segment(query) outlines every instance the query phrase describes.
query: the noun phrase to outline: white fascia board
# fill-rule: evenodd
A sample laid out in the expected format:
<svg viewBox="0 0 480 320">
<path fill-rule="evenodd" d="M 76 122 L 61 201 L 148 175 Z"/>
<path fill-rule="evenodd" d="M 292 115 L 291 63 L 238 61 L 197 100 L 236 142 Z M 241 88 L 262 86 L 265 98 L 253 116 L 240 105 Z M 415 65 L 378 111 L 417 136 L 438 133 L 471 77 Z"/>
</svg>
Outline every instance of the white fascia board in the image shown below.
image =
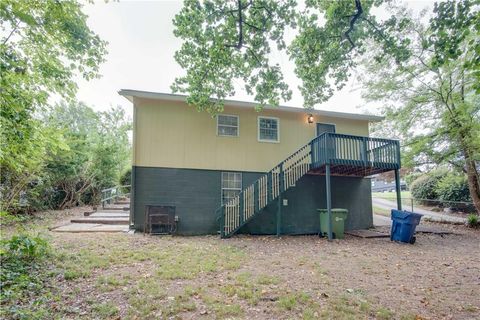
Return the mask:
<svg viewBox="0 0 480 320">
<path fill-rule="evenodd" d="M 362 120 L 372 122 L 377 122 L 382 121 L 385 117 L 372 115 L 348 113 L 314 109 L 308 109 L 295 107 L 281 106 L 276 107 L 272 106 L 267 106 L 263 109 L 272 110 L 279 110 L 288 112 L 292 112 L 318 115 L 327 117 L 331 117 L 355 120 Z M 167 101 L 186 102 L 186 96 L 184 95 L 165 93 L 143 91 L 127 89 L 121 89 L 118 93 L 126 98 L 132 103 L 134 97 Z M 251 108 L 255 108 L 258 104 L 250 102 L 231 100 L 225 100 L 225 105 L 228 106 Z"/>
</svg>

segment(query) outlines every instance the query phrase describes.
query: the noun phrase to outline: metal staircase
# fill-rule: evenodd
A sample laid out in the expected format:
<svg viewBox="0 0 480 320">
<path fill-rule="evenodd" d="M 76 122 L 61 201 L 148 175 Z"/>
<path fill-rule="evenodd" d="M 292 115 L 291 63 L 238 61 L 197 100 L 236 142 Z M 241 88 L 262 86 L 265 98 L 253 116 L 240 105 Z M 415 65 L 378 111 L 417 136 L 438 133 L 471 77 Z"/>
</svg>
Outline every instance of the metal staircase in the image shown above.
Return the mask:
<svg viewBox="0 0 480 320">
<path fill-rule="evenodd" d="M 251 220 L 273 201 L 278 201 L 278 207 L 280 208 L 281 195 L 286 191 L 295 186 L 296 182 L 306 174 L 326 174 L 329 179 L 330 174 L 346 176 L 366 176 L 392 170 L 398 170 L 400 166 L 400 149 L 398 140 L 394 140 L 330 133 L 323 133 L 295 152 L 267 173 L 263 175 L 253 183 L 245 188 L 234 198 L 217 209 L 220 222 L 220 233 L 222 238 L 230 237 Z M 278 235 L 281 230 L 277 230 Z"/>
</svg>

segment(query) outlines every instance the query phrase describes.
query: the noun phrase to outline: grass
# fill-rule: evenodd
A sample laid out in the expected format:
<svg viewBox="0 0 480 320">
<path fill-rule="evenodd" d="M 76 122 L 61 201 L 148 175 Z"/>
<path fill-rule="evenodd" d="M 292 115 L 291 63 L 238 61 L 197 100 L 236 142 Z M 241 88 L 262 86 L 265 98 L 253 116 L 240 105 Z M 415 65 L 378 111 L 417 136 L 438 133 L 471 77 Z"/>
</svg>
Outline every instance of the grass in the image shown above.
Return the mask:
<svg viewBox="0 0 480 320">
<path fill-rule="evenodd" d="M 338 285 L 337 271 L 324 260 L 314 259 L 305 251 L 289 261 L 280 255 L 269 257 L 270 261 L 263 261 L 261 255 L 252 256 L 252 250 L 258 250 L 253 246 L 247 246 L 241 238 L 237 241 L 222 241 L 205 237 L 148 237 L 113 234 L 99 236 L 53 235 L 48 264 L 43 264 L 37 275 L 43 279 L 40 283 L 43 289 L 35 292 L 34 296 L 26 294 L 21 300 L 11 298 L 12 303 L 2 306 L 1 318 L 37 319 L 54 318 L 136 319 L 193 318 L 226 319 L 247 318 L 254 314 L 267 318 L 342 319 L 363 319 L 367 318 L 386 319 L 399 318 L 400 314 L 382 306 L 380 302 L 370 300 L 366 289 L 356 288 L 345 293 L 345 289 Z M 292 272 L 301 271 L 304 278 L 311 280 L 311 285 L 304 281 L 299 285 L 291 277 L 294 273 L 276 272 L 282 268 L 292 268 Z M 347 267 L 350 254 L 327 247 L 326 254 L 344 256 Z M 17 306 L 13 301 L 21 301 Z M 22 316 L 17 316 L 19 308 Z M 321 247 L 328 244 L 321 242 Z"/>
<path fill-rule="evenodd" d="M 256 277 L 254 277 L 251 273 L 247 272 L 243 272 L 236 276 L 233 282 L 225 284 L 220 287 L 220 292 L 224 294 L 229 298 L 236 297 L 247 302 L 248 304 L 253 306 L 257 305 L 262 296 L 262 290 L 266 287 L 277 285 L 281 281 L 278 277 L 262 274 Z"/>
<path fill-rule="evenodd" d="M 325 302 L 317 302 L 308 292 L 300 291 L 281 296 L 277 302 L 277 306 L 281 314 L 288 312 L 293 312 L 293 314 L 301 314 L 303 319 L 356 319 L 365 319 L 372 318 L 386 320 L 392 319 L 395 315 L 391 310 L 383 307 L 376 309 L 360 294 L 356 294 L 337 296 L 332 298 L 328 298 Z"/>
<path fill-rule="evenodd" d="M 304 292 L 298 292 L 300 293 L 291 294 L 284 296 L 280 297 L 278 301 L 278 307 L 281 309 L 290 311 L 300 305 L 301 306 L 307 305 L 311 300 L 311 299 L 310 295 Z"/>
<path fill-rule="evenodd" d="M 119 313 L 119 310 L 117 306 L 110 302 L 105 302 L 107 303 L 94 304 L 92 308 L 96 316 L 102 319 L 107 319 L 111 318 L 115 316 Z"/>
<path fill-rule="evenodd" d="M 389 217 L 391 216 L 391 210 L 385 209 L 374 205 L 372 206 L 373 212 L 374 214 L 381 215 Z"/>
<path fill-rule="evenodd" d="M 127 283 L 127 277 L 121 277 L 113 275 L 110 275 L 106 276 L 100 276 L 98 279 L 97 277 L 96 286 L 99 291 L 106 292 L 113 291 L 120 287 L 125 286 Z"/>
<path fill-rule="evenodd" d="M 396 192 L 372 192 L 372 197 L 385 199 L 393 201 L 396 201 Z M 401 194 L 402 199 L 407 199 L 411 198 L 411 194 L 410 191 L 402 191 Z"/>
</svg>

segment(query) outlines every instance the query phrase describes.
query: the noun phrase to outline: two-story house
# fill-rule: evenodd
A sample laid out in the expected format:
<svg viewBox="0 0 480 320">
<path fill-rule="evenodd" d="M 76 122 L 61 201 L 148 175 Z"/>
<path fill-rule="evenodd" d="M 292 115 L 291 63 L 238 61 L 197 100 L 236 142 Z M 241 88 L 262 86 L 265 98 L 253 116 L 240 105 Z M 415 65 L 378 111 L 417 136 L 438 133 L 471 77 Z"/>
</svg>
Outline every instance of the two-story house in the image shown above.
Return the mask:
<svg viewBox="0 0 480 320">
<path fill-rule="evenodd" d="M 122 90 L 118 93 L 133 102 L 133 148 L 131 221 L 135 229 L 143 229 L 146 205 L 170 206 L 175 208 L 178 234 L 213 234 L 220 231 L 222 236 L 227 237 L 235 233 L 264 234 L 314 234 L 319 232 L 319 218 L 316 208 L 345 208 L 349 210 L 346 229 L 358 229 L 372 227 L 371 185 L 366 176 L 390 170 L 399 170 L 399 141 L 369 138 L 369 122 L 381 121 L 383 117 L 288 107 L 267 107 L 257 113 L 254 102 L 226 101 L 224 111 L 215 118 L 186 104 L 185 96 L 132 90 Z"/>
</svg>

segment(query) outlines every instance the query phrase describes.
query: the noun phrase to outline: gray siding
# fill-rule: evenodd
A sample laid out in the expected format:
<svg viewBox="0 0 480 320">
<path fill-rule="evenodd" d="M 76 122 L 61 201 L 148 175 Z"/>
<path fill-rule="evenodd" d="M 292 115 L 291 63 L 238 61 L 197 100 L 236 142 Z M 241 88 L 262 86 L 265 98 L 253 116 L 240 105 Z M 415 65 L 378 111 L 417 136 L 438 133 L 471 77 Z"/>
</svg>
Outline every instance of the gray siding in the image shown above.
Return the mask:
<svg viewBox="0 0 480 320">
<path fill-rule="evenodd" d="M 145 205 L 170 205 L 176 207 L 176 214 L 179 218 L 177 233 L 186 235 L 209 234 L 216 234 L 219 228 L 215 210 L 221 205 L 221 171 L 208 170 L 139 167 L 132 168 L 133 187 L 132 212 L 135 228 L 143 231 Z M 288 201 L 288 206 L 282 206 L 282 234 L 301 234 L 318 233 L 319 227 L 319 219 L 315 208 L 325 208 L 325 176 L 306 175 L 298 181 L 297 186 L 287 191 L 284 196 Z M 347 229 L 367 228 L 372 226 L 372 217 L 370 179 L 358 178 L 332 177 L 332 207 L 348 208 L 350 213 L 347 223 Z M 246 225 L 240 232 L 255 234 L 276 234 L 276 204 L 272 204 Z M 242 172 L 242 180 L 244 188 L 260 177 L 263 173 L 251 172 Z"/>
</svg>

